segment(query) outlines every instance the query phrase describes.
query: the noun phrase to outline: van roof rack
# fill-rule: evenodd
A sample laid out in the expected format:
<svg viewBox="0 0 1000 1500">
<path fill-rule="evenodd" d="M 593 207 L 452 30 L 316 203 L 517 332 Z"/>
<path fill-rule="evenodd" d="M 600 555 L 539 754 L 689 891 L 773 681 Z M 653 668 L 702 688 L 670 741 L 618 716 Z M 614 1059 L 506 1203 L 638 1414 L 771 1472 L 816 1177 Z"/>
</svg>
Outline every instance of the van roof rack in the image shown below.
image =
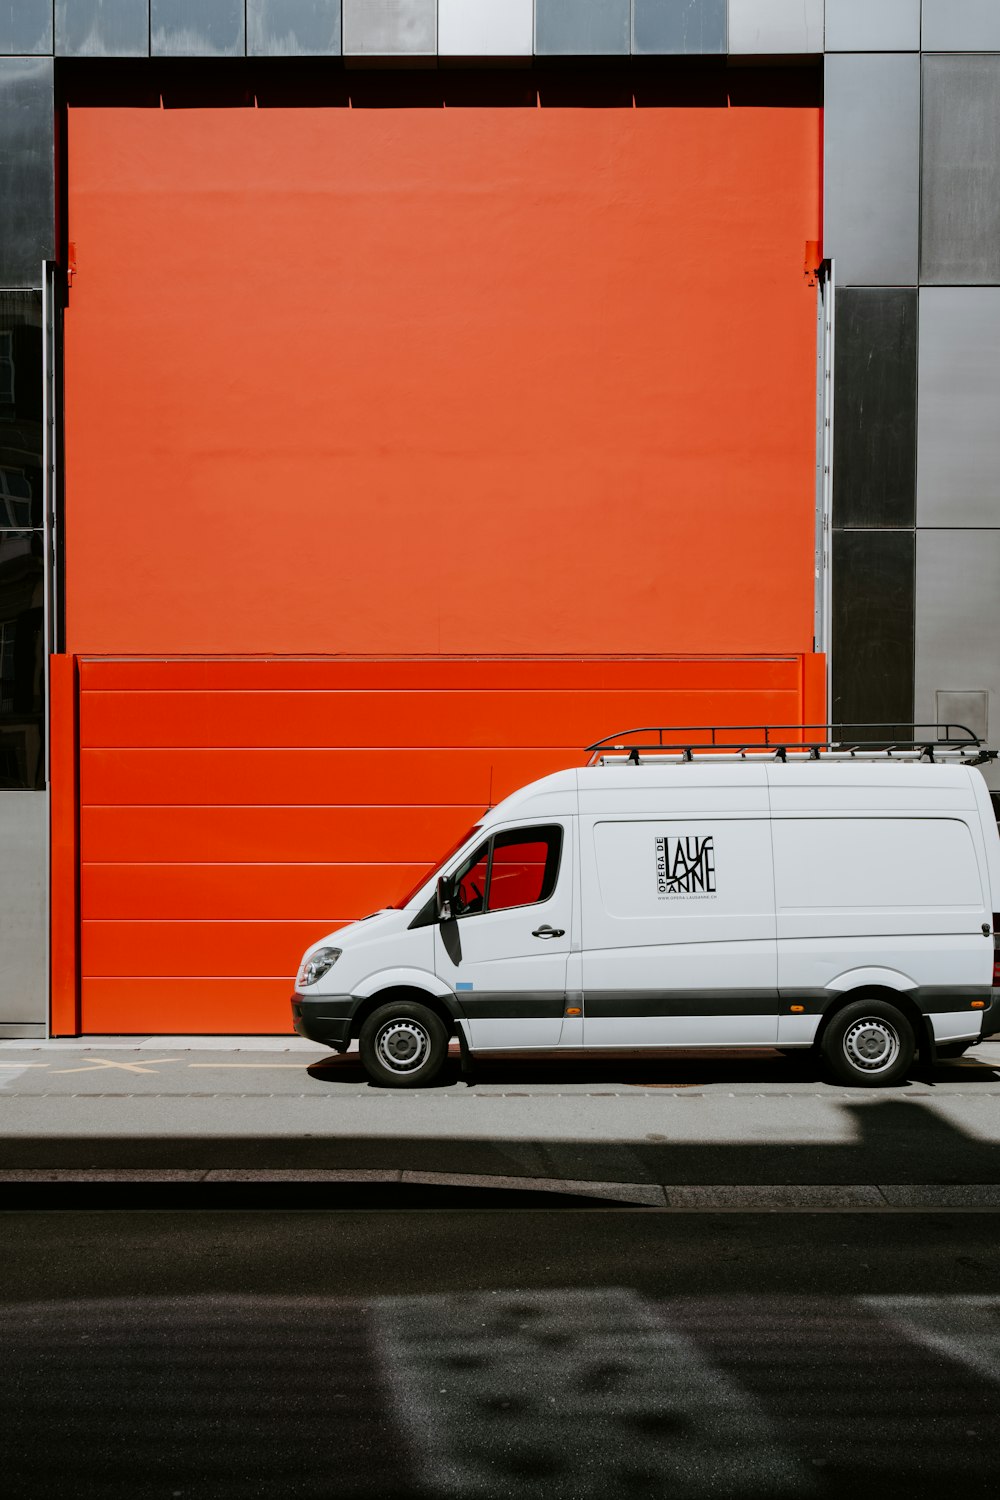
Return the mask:
<svg viewBox="0 0 1000 1500">
<path fill-rule="evenodd" d="M 771 759 L 779 761 L 861 760 L 942 761 L 979 765 L 997 758 L 998 752 L 984 748 L 984 742 L 966 726 L 955 724 L 889 724 L 670 726 L 648 726 L 619 731 L 586 747 L 590 765 L 653 762 L 683 762 L 702 757 L 716 759 Z"/>
</svg>

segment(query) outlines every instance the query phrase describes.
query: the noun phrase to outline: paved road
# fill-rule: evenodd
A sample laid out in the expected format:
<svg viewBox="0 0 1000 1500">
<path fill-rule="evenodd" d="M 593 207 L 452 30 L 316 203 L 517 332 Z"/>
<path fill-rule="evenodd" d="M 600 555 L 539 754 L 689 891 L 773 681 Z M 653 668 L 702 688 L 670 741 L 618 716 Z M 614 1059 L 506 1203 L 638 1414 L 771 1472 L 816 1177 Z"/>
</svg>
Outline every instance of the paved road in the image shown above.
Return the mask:
<svg viewBox="0 0 1000 1500">
<path fill-rule="evenodd" d="M 720 1497 L 995 1495 L 1000 1389 L 1000 1258 L 997 1215 L 725 1217 L 620 1210 L 568 1213 L 137 1213 L 107 1212 L 0 1213 L 0 1338 L 0 1431 L 4 1495 L 14 1500 L 222 1497 L 515 1497 L 519 1500 L 605 1500 L 608 1496 Z"/>
<path fill-rule="evenodd" d="M 108 1038 L 79 1043 L 0 1043 L 0 1168 L 246 1169 L 455 1172 L 677 1185 L 732 1184 L 1000 1184 L 1000 1043 L 990 1043 L 897 1089 L 863 1090 L 828 1084 L 812 1061 L 764 1053 L 636 1058 L 504 1060 L 478 1063 L 471 1078 L 461 1078 L 456 1063 L 441 1087 L 416 1091 L 382 1090 L 367 1084 L 353 1055 L 343 1058 L 292 1039 L 230 1041 Z"/>
</svg>

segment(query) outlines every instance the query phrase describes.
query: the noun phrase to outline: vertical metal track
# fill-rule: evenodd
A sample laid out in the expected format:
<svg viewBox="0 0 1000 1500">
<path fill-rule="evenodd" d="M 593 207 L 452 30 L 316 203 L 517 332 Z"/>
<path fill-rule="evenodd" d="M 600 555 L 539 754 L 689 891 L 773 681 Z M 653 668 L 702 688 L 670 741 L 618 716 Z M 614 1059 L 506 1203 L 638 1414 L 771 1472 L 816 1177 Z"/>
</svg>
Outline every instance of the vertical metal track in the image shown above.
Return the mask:
<svg viewBox="0 0 1000 1500">
<path fill-rule="evenodd" d="M 833 475 L 835 317 L 835 279 L 833 262 L 826 262 L 819 278 L 817 340 L 817 452 L 814 617 L 814 650 L 826 654 L 828 717 L 832 715 L 832 642 L 831 618 L 832 566 L 832 497 Z"/>
<path fill-rule="evenodd" d="M 43 632 L 43 733 L 46 797 L 46 845 L 51 852 L 51 770 L 50 657 L 59 640 L 59 616 L 57 517 L 57 304 L 57 269 L 54 262 L 45 261 L 42 265 L 43 411 L 42 433 L 43 517 L 43 597 L 44 609 Z M 51 986 L 52 964 L 51 941 L 51 876 L 46 882 L 45 996 L 45 1037 L 51 1036 Z"/>
</svg>

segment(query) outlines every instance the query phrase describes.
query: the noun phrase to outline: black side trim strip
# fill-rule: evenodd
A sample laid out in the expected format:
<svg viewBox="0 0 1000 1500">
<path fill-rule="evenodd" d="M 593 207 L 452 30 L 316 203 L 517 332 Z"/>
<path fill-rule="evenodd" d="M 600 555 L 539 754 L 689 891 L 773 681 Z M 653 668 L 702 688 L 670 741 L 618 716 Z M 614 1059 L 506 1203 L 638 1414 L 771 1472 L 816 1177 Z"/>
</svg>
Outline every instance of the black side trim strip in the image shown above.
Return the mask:
<svg viewBox="0 0 1000 1500">
<path fill-rule="evenodd" d="M 465 1016 L 470 1020 L 489 1019 L 557 1018 L 562 1016 L 567 1002 L 565 992 L 514 992 L 462 991 L 460 997 Z"/>
<path fill-rule="evenodd" d="M 773 1015 L 785 1012 L 789 1003 L 782 1000 L 776 990 L 768 989 L 755 990 L 742 989 L 738 990 L 670 991 L 653 992 L 641 991 L 585 991 L 584 1013 L 587 1018 L 670 1017 Z"/>
<path fill-rule="evenodd" d="M 899 993 L 913 1002 L 923 1014 L 960 1012 L 969 1009 L 973 1001 L 983 1001 L 988 1007 L 993 993 L 990 986 L 969 985 L 919 986 Z M 789 988 L 781 991 L 783 1011 L 792 1003 L 810 1003 L 824 1012 L 836 1003 L 851 999 L 850 992 L 810 989 L 793 990 Z"/>
</svg>

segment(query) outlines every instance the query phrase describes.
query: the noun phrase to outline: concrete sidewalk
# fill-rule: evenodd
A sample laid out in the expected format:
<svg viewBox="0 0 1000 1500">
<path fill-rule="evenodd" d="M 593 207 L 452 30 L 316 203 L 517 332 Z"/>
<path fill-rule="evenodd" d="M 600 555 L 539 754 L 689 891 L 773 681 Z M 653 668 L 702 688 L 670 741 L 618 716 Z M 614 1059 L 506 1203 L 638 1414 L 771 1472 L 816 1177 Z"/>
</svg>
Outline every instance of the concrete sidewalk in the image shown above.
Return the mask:
<svg viewBox="0 0 1000 1500">
<path fill-rule="evenodd" d="M 477 1061 L 470 1077 L 460 1076 L 457 1057 L 440 1087 L 415 1091 L 378 1089 L 367 1082 L 354 1055 L 340 1056 L 291 1036 L 235 1038 L 149 1036 L 0 1042 L 0 1171 L 61 1170 L 235 1172 L 442 1173 L 679 1187 L 717 1185 L 1000 1185 L 1000 1043 L 992 1042 L 891 1090 L 848 1089 L 825 1082 L 813 1058 L 786 1059 L 776 1053 L 674 1054 L 669 1056 L 509 1058 Z"/>
</svg>

